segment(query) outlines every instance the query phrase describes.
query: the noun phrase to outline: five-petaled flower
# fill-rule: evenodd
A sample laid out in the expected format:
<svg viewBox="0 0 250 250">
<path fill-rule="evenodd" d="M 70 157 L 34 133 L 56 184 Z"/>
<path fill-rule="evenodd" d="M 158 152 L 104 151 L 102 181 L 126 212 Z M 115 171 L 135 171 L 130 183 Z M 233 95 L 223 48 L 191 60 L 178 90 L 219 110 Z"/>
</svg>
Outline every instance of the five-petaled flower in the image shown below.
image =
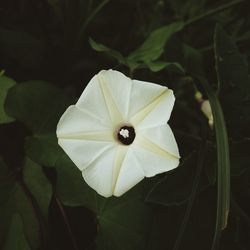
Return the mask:
<svg viewBox="0 0 250 250">
<path fill-rule="evenodd" d="M 173 134 L 167 122 L 168 122 L 174 104 L 175 98 L 172 90 L 162 86 L 144 81 L 132 80 L 121 73 L 117 71 L 109 70 L 103 70 L 93 77 L 78 100 L 76 104 L 69 107 L 62 116 L 57 127 L 57 132 L 58 142 L 78 168 L 82 171 L 82 175 L 87 184 L 94 189 L 101 195 L 105 197 L 116 196 L 120 196 L 138 183 L 145 177 L 151 177 L 156 175 L 173 169 L 178 166 L 180 157 L 177 145 Z"/>
</svg>

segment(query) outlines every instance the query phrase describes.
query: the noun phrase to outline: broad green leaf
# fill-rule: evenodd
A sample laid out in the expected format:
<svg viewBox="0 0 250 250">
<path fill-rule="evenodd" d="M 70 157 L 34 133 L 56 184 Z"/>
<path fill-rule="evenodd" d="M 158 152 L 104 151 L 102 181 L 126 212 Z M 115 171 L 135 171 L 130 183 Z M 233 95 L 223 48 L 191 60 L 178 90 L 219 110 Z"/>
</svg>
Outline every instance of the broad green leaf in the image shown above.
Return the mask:
<svg viewBox="0 0 250 250">
<path fill-rule="evenodd" d="M 71 103 L 73 99 L 66 97 L 60 89 L 46 82 L 40 81 L 30 81 L 16 85 L 9 90 L 6 100 L 5 105 L 5 109 L 8 114 L 14 117 L 18 120 L 22 122 L 35 133 L 39 134 L 55 132 L 58 121 L 62 114 Z"/>
<path fill-rule="evenodd" d="M 145 183 L 142 182 L 131 190 L 122 196 L 117 198 L 116 197 L 108 199 L 100 212 L 98 216 L 99 220 L 99 230 L 97 238 L 97 249 L 100 250 L 106 249 L 107 250 L 115 250 L 119 249 L 124 250 L 142 250 L 146 249 L 147 245 L 147 241 L 151 227 L 152 220 L 153 216 L 151 207 L 145 204 L 144 199 L 145 194 L 144 185 Z"/>
<path fill-rule="evenodd" d="M 23 179 L 29 190 L 38 204 L 44 218 L 46 221 L 48 218 L 48 210 L 52 196 L 52 186 L 47 178 L 43 172 L 42 167 L 32 161 L 28 158 L 26 158 L 25 161 L 23 171 Z"/>
<path fill-rule="evenodd" d="M 162 54 L 164 51 L 164 47 L 167 42 L 176 32 L 180 31 L 183 27 L 183 23 L 181 22 L 176 22 L 159 28 L 153 31 L 149 36 L 138 49 L 129 54 L 128 59 L 129 61 L 144 62 L 149 62 L 157 60 Z"/>
<path fill-rule="evenodd" d="M 8 123 L 14 121 L 14 118 L 11 117 L 7 115 L 4 109 L 4 104 L 7 94 L 8 90 L 17 83 L 12 79 L 5 76 L 1 76 L 0 74 L 0 124 L 3 123 Z"/>
<path fill-rule="evenodd" d="M 91 211 L 97 212 L 98 210 L 97 196 L 96 192 L 89 187 L 84 181 L 80 171 L 65 153 L 62 153 L 56 162 L 55 166 L 57 173 L 57 180 L 56 191 L 59 198 L 64 205 L 71 206 L 84 206 L 88 207 Z"/>
<path fill-rule="evenodd" d="M 3 244 L 6 237 L 11 220 L 12 216 L 17 213 L 22 217 L 24 231 L 25 237 L 31 248 L 38 249 L 40 242 L 40 232 L 38 219 L 36 213 L 29 195 L 24 185 L 20 182 L 15 181 L 16 177 L 14 173 L 9 171 L 1 158 L 0 159 L 0 223 L 0 246 Z"/>
<path fill-rule="evenodd" d="M 121 53 L 106 46 L 102 44 L 96 42 L 91 38 L 89 38 L 89 43 L 93 49 L 99 52 L 103 52 L 110 56 L 111 57 L 117 60 L 120 64 L 124 65 L 128 65 L 126 59 Z"/>
<path fill-rule="evenodd" d="M 217 25 L 215 30 L 214 39 L 215 52 L 216 66 L 218 82 L 222 87 L 226 85 L 235 87 L 240 89 L 244 97 L 242 98 L 250 99 L 250 77 L 248 71 L 249 70 L 247 60 L 240 52 L 236 44 L 230 36 L 225 32 L 221 26 Z"/>
<path fill-rule="evenodd" d="M 188 159 L 184 160 L 184 163 L 175 170 L 170 172 L 155 185 L 149 193 L 147 197 L 147 201 L 150 202 L 166 206 L 176 205 L 180 205 L 188 201 L 190 196 L 196 172 L 197 166 L 197 154 L 192 154 Z M 202 192 L 205 188 L 209 186 L 209 182 L 204 173 L 201 176 L 198 187 L 198 193 Z"/>
<path fill-rule="evenodd" d="M 37 249 L 40 244 L 40 232 L 38 219 L 36 215 L 35 211 L 29 196 L 27 195 L 26 191 L 22 185 L 18 183 L 15 183 L 12 188 L 10 194 L 8 198 L 4 203 L 0 204 L 0 244 L 6 236 L 7 229 L 10 223 L 13 214 L 18 213 L 22 218 L 25 237 L 31 248 Z"/>
<path fill-rule="evenodd" d="M 24 232 L 23 224 L 21 216 L 18 213 L 13 214 L 13 215 L 11 219 L 7 237 L 4 245 L 3 250 L 31 250 L 31 249 L 26 239 Z"/>
<path fill-rule="evenodd" d="M 100 196 L 85 183 L 81 175 L 81 173 L 68 157 L 64 153 L 58 160 L 56 164 L 57 176 L 57 183 L 56 190 L 58 197 L 63 203 L 64 205 L 73 206 L 77 206 L 81 205 L 89 208 L 96 214 L 98 226 L 97 249 L 118 250 L 116 249 L 127 250 L 136 250 L 145 249 L 147 236 L 150 229 L 150 225 L 152 217 L 151 208 L 143 202 L 145 194 L 144 189 L 144 183 L 142 183 L 131 190 L 119 198 L 114 197 L 106 199 Z"/>
<path fill-rule="evenodd" d="M 57 140 L 55 132 L 54 134 L 32 135 L 34 136 L 27 137 L 25 141 L 25 151 L 28 157 L 35 162 L 41 165 L 42 166 L 50 167 L 54 167 L 57 160 L 60 156 L 62 154 L 62 150 L 59 146 Z"/>
</svg>

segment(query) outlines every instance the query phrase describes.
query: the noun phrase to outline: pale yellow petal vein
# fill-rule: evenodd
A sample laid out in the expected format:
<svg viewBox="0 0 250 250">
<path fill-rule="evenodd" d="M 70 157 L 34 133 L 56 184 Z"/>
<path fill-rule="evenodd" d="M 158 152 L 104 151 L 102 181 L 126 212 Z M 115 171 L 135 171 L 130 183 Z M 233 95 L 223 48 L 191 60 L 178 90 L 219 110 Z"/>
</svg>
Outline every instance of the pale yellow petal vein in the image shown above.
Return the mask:
<svg viewBox="0 0 250 250">
<path fill-rule="evenodd" d="M 173 154 L 167 151 L 156 144 L 149 140 L 143 136 L 138 136 L 135 142 L 138 146 L 139 146 L 146 149 L 147 150 L 162 157 L 164 157 L 168 159 L 179 159 L 180 157 Z"/>
<path fill-rule="evenodd" d="M 131 117 L 130 122 L 135 126 L 136 126 L 145 119 L 148 114 L 153 111 L 156 107 L 164 98 L 172 92 L 168 89 L 165 89 L 162 93 L 155 98 Z"/>
<path fill-rule="evenodd" d="M 123 162 L 125 158 L 128 148 L 127 146 L 118 146 L 117 149 L 116 157 L 114 162 L 113 171 L 112 184 L 112 188 L 113 192 L 114 192 L 117 181 L 121 168 Z"/>
<path fill-rule="evenodd" d="M 111 94 L 109 89 L 108 89 L 106 81 L 104 77 L 100 74 L 98 76 L 100 87 L 102 91 L 107 108 L 109 112 L 110 117 L 113 124 L 115 124 L 115 125 L 123 122 L 124 121 L 123 116 L 120 112 Z"/>
<path fill-rule="evenodd" d="M 114 141 L 114 139 L 113 135 L 111 131 L 99 131 L 97 132 L 79 133 L 66 134 L 60 135 L 58 137 L 59 139 L 78 140 L 85 140 L 102 141 Z"/>
</svg>

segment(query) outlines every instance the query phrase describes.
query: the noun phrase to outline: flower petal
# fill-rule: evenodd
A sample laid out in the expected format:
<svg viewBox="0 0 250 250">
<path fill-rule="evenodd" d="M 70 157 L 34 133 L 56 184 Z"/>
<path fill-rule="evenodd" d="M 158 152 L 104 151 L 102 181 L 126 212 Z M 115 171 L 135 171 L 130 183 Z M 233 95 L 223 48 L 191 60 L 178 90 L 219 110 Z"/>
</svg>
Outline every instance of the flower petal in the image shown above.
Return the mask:
<svg viewBox="0 0 250 250">
<path fill-rule="evenodd" d="M 136 136 L 140 136 L 141 135 L 153 143 L 157 145 L 164 150 L 170 154 L 178 158 L 180 157 L 178 147 L 175 138 L 171 129 L 168 124 L 160 126 L 144 129 L 145 130 L 140 130 L 138 135 Z"/>
<path fill-rule="evenodd" d="M 109 197 L 112 196 L 113 192 L 112 183 L 114 162 L 116 154 L 116 147 L 111 147 L 106 150 L 97 158 L 88 165 L 87 168 L 82 171 L 82 175 L 87 184 L 95 190 L 99 194 L 105 197 Z"/>
<path fill-rule="evenodd" d="M 106 150 L 112 147 L 113 147 L 114 144 L 110 142 L 100 141 L 81 140 L 71 139 L 60 139 L 59 137 L 58 143 L 63 149 L 71 159 L 77 167 L 81 170 L 85 169 L 90 164 L 93 162 Z"/>
<path fill-rule="evenodd" d="M 107 124 L 107 125 L 111 124 L 111 120 L 108 108 L 101 88 L 99 83 L 99 79 L 98 75 L 95 75 L 90 81 L 80 97 L 75 106 L 82 110 L 91 114 L 96 117 L 98 117 L 102 124 Z"/>
<path fill-rule="evenodd" d="M 60 119 L 60 120 L 57 126 L 57 137 L 60 138 L 66 138 L 64 137 L 71 138 L 71 139 L 76 138 L 77 135 L 86 134 L 90 134 L 96 132 L 105 132 L 110 131 L 110 134 L 112 129 L 111 126 L 102 123 L 102 121 L 97 117 L 96 117 L 92 114 L 84 110 L 80 110 L 80 109 L 73 105 L 68 108 Z M 112 137 L 112 135 L 110 139 L 111 141 Z"/>
<path fill-rule="evenodd" d="M 173 91 L 165 87 L 164 91 L 153 100 L 140 110 L 133 116 L 130 118 L 131 123 L 139 129 L 149 128 L 154 126 L 166 124 L 170 117 L 173 107 L 175 99 L 174 94 L 173 96 Z M 142 91 L 142 95 L 143 97 L 143 93 Z"/>
<path fill-rule="evenodd" d="M 133 147 L 130 147 L 124 159 L 115 185 L 114 192 L 114 196 L 120 196 L 136 185 L 138 183 L 145 177 L 144 173 L 136 157 L 135 158 Z"/>
<path fill-rule="evenodd" d="M 136 80 L 132 80 L 132 86 L 130 98 L 129 113 L 129 117 L 133 116 L 145 107 L 150 103 L 157 97 L 163 93 L 167 88 L 160 85 L 148 82 Z"/>
<path fill-rule="evenodd" d="M 132 80 L 121 73 L 117 71 L 113 70 L 103 70 L 98 74 L 100 83 L 102 85 L 103 91 L 109 100 L 109 101 L 112 100 L 112 106 L 116 107 L 117 111 L 113 112 L 114 115 L 118 115 L 114 112 L 119 112 L 123 119 L 123 121 L 126 121 L 128 116 L 129 108 L 130 95 L 132 86 Z M 113 107 L 109 107 L 112 108 L 113 110 Z"/>
<path fill-rule="evenodd" d="M 176 168 L 179 164 L 179 157 L 177 157 L 171 154 L 156 144 L 155 144 L 146 138 L 142 136 L 137 136 L 134 147 L 135 147 L 135 155 L 140 163 L 140 164 L 144 171 L 146 177 L 151 177 L 156 175 L 157 174 L 172 170 L 172 169 Z"/>
</svg>

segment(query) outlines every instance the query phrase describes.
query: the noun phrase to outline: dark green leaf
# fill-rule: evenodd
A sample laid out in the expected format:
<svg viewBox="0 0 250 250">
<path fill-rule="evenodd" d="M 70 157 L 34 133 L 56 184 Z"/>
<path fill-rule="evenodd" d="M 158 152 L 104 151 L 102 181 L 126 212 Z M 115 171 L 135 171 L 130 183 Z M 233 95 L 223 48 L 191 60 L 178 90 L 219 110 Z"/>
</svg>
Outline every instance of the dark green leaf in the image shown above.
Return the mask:
<svg viewBox="0 0 250 250">
<path fill-rule="evenodd" d="M 25 237 L 31 248 L 37 249 L 40 244 L 39 227 L 39 223 L 31 200 L 24 186 L 20 183 L 14 181 L 16 177 L 14 173 L 10 172 L 1 159 L 0 160 L 0 222 L 0 246 L 2 245 L 7 235 L 8 229 L 11 222 L 12 216 L 17 213 L 22 217 Z"/>
<path fill-rule="evenodd" d="M 43 166 L 50 167 L 54 167 L 57 160 L 62 153 L 62 149 L 59 146 L 57 142 L 56 134 L 45 134 L 43 135 L 36 135 L 29 137 L 26 138 L 25 145 L 25 149 L 27 156 L 35 162 Z"/>
<path fill-rule="evenodd" d="M 148 62 L 146 65 L 150 70 L 154 72 L 158 72 L 164 69 L 169 70 L 167 71 L 178 73 L 176 74 L 181 74 L 181 75 L 185 74 L 185 70 L 184 69 L 179 63 L 173 62 L 167 62 L 155 61 L 153 62 Z"/>
<path fill-rule="evenodd" d="M 127 65 L 128 65 L 126 59 L 121 53 L 106 46 L 102 44 L 96 42 L 91 38 L 89 38 L 89 42 L 92 48 L 97 51 L 106 53 L 111 57 L 117 60 L 120 64 Z"/>
<path fill-rule="evenodd" d="M 62 201 L 64 205 L 71 206 L 85 206 L 92 210 L 92 211 L 97 212 L 98 210 L 98 206 L 97 202 L 98 196 L 95 191 L 90 188 L 84 181 L 80 171 L 68 157 L 64 152 L 58 159 L 55 165 L 57 173 L 57 184 L 56 188 L 58 197 Z"/>
<path fill-rule="evenodd" d="M 162 54 L 164 51 L 164 47 L 167 42 L 176 32 L 180 31 L 183 27 L 183 23 L 181 22 L 176 22 L 159 28 L 153 31 L 140 47 L 131 53 L 129 54 L 128 59 L 130 61 L 134 61 L 145 62 L 145 63 L 157 60 Z"/>
<path fill-rule="evenodd" d="M 29 246 L 25 236 L 24 231 L 22 219 L 20 215 L 16 213 L 12 216 L 10 223 L 10 225 L 6 239 L 3 249 L 4 250 L 31 250 L 30 246 Z"/>
<path fill-rule="evenodd" d="M 7 115 L 4 109 L 4 104 L 7 94 L 8 90 L 17 83 L 12 79 L 5 76 L 1 76 L 0 74 L 0 124 L 3 123 L 8 123 L 14 121 L 14 118 L 11 117 Z"/>
<path fill-rule="evenodd" d="M 5 238 L 8 226 L 9 226 L 11 218 L 12 218 L 13 214 L 17 213 L 21 215 L 23 221 L 23 225 L 25 237 L 31 248 L 37 249 L 40 244 L 39 227 L 39 223 L 37 219 L 35 211 L 31 201 L 22 185 L 16 183 L 12 188 L 10 196 L 8 198 L 4 203 L 0 204 L 0 243 Z"/>
<path fill-rule="evenodd" d="M 237 46 L 231 37 L 228 36 L 221 26 L 217 25 L 215 31 L 214 39 L 215 45 L 215 52 L 216 66 L 218 81 L 222 86 L 220 87 L 226 86 L 226 85 L 235 87 L 240 89 L 245 98 L 250 99 L 250 77 L 248 71 L 248 64 L 246 58 L 242 55 L 240 53 Z"/>
<path fill-rule="evenodd" d="M 166 206 L 175 205 L 180 205 L 188 201 L 190 195 L 194 180 L 197 166 L 197 158 L 195 153 L 187 159 L 183 161 L 185 162 L 175 170 L 169 173 L 156 184 L 149 193 L 147 197 L 147 201 L 158 204 Z M 199 183 L 198 189 L 198 193 L 205 189 L 205 188 L 210 185 L 205 175 L 203 174 Z"/>
<path fill-rule="evenodd" d="M 103 207 L 99 214 L 99 232 L 97 238 L 97 249 L 100 250 L 106 249 L 107 250 L 115 250 L 119 249 L 124 250 L 144 250 L 147 245 L 147 240 L 151 229 L 152 217 L 152 211 L 150 207 L 144 203 L 144 183 L 141 183 L 131 190 L 122 196 L 118 198 L 109 198 L 103 206 Z"/>
<path fill-rule="evenodd" d="M 64 205 L 73 206 L 85 206 L 95 212 L 98 220 L 98 228 L 97 249 L 118 250 L 116 249 L 127 250 L 136 250 L 145 249 L 146 244 L 147 234 L 150 229 L 151 215 L 151 209 L 144 202 L 144 183 L 138 185 L 130 191 L 118 198 L 114 197 L 106 199 L 100 196 L 85 183 L 81 175 L 81 173 L 68 157 L 64 153 L 58 160 L 56 164 L 56 168 L 58 176 L 57 191 L 58 196 Z"/>
<path fill-rule="evenodd" d="M 52 187 L 46 176 L 44 174 L 42 170 L 41 166 L 40 166 L 32 161 L 28 158 L 26 158 L 25 161 L 23 171 L 23 175 L 24 181 L 28 188 L 31 193 L 38 204 L 43 216 L 47 221 L 48 218 L 48 210 L 52 195 Z"/>
<path fill-rule="evenodd" d="M 64 95 L 61 90 L 46 82 L 38 81 L 30 81 L 19 84 L 15 86 L 10 89 L 7 96 L 5 105 L 5 109 L 7 113 L 23 123 L 37 134 L 49 133 L 50 132 L 55 132 L 56 126 L 60 117 L 67 107 L 72 103 L 72 99 Z"/>
</svg>

